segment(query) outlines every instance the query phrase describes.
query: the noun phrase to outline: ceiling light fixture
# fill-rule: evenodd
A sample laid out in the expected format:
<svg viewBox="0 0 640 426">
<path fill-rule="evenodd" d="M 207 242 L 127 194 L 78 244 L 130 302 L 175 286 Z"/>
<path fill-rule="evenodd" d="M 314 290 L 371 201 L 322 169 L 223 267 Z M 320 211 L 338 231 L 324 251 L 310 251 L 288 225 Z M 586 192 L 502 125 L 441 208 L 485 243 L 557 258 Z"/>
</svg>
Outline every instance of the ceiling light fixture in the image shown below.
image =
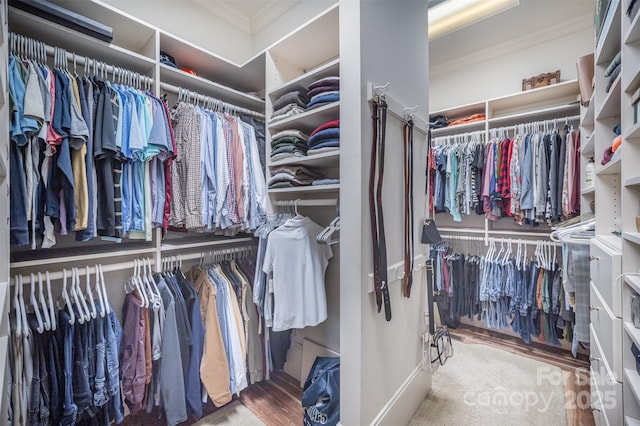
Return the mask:
<svg viewBox="0 0 640 426">
<path fill-rule="evenodd" d="M 519 0 L 445 0 L 429 8 L 428 13 L 428 28 L 429 39 L 433 40 L 444 35 L 504 11 L 519 4 Z"/>
</svg>

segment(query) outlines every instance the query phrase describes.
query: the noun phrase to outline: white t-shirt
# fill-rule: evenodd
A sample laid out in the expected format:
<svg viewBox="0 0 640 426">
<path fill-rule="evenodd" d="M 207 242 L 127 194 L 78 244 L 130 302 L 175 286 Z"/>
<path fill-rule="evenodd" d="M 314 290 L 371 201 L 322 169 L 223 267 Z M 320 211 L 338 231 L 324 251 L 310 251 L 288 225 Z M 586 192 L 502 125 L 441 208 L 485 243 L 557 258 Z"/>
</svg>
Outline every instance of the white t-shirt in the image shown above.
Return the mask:
<svg viewBox="0 0 640 426">
<path fill-rule="evenodd" d="M 296 216 L 269 234 L 263 266 L 263 271 L 267 274 L 272 273 L 274 300 L 273 331 L 280 331 L 317 325 L 327 319 L 327 312 L 324 274 L 329 260 L 332 256 L 332 249 L 327 245 L 321 245 L 316 242 L 316 237 L 324 228 L 305 217 Z"/>
</svg>

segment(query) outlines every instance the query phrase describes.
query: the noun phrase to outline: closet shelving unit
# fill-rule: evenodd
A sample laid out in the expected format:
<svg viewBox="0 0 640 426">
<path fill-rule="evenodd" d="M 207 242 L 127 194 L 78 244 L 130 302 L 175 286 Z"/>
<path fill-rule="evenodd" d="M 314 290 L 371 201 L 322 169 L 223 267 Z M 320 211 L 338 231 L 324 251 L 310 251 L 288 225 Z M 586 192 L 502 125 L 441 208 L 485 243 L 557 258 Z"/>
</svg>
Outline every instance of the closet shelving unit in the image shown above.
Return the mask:
<svg viewBox="0 0 640 426">
<path fill-rule="evenodd" d="M 570 80 L 545 87 L 494 98 L 461 106 L 430 112 L 430 116 L 443 115 L 448 117 L 449 121 L 478 113 L 484 113 L 486 118 L 482 121 L 432 130 L 432 137 L 452 136 L 479 131 L 484 133 L 484 140 L 490 140 L 491 129 L 507 128 L 509 136 L 513 134 L 513 126 L 547 120 L 558 120 L 557 125 L 561 128 L 565 123 L 564 118 L 572 118 L 566 122 L 579 125 L 580 105 L 577 99 L 579 88 L 577 80 Z M 530 239 L 535 238 L 547 240 L 550 230 L 545 225 L 537 228 L 516 225 L 511 218 L 503 218 L 496 221 L 490 221 L 473 213 L 468 216 L 463 216 L 461 222 L 455 222 L 448 213 L 438 213 L 437 217 L 438 225 L 449 234 L 468 235 L 478 235 L 484 237 L 497 237 Z M 484 328 L 486 324 L 482 321 L 470 320 L 461 317 L 461 322 Z M 513 336 L 518 336 L 509 329 L 498 329 L 499 332 Z M 569 345 L 563 342 L 563 348 L 568 349 Z"/>
<path fill-rule="evenodd" d="M 137 72 L 154 80 L 153 90 L 159 94 L 168 93 L 170 106 L 176 98 L 175 92 L 178 87 L 260 113 L 264 112 L 265 101 L 257 95 L 264 91 L 264 54 L 258 55 L 243 65 L 234 64 L 189 42 L 158 29 L 101 1 L 75 2 L 58 1 L 62 6 L 112 27 L 114 36 L 112 43 L 106 43 L 15 8 L 9 8 L 9 30 L 77 54 L 79 74 L 83 71 L 84 56 L 112 65 Z M 96 239 L 87 243 L 76 243 L 72 237 L 58 237 L 58 244 L 51 249 L 32 251 L 28 249 L 15 250 L 12 254 L 11 273 L 38 265 L 48 265 L 52 268 L 69 266 L 81 262 L 94 262 L 100 259 L 110 262 L 135 257 L 150 257 L 158 264 L 163 255 L 176 253 L 176 246 L 184 250 L 198 250 L 226 244 L 245 243 L 251 239 L 245 235 L 234 238 L 194 233 L 168 232 L 163 241 L 160 229 L 155 229 L 152 241 L 122 239 L 122 245 Z M 179 66 L 194 69 L 199 75 L 194 75 L 159 62 L 159 53 L 162 49 L 173 56 Z M 69 55 L 69 66 L 73 67 L 73 58 Z"/>
<path fill-rule="evenodd" d="M 636 219 L 640 214 L 640 172 L 637 166 L 640 159 L 640 122 L 634 122 L 634 114 L 631 102 L 633 95 L 640 87 L 640 14 L 630 17 L 625 12 L 630 4 L 630 0 L 620 0 L 620 19 L 614 23 L 620 28 L 622 59 L 623 63 L 620 82 L 620 119 L 622 126 L 624 156 L 622 161 L 621 178 L 623 183 L 622 196 L 622 271 L 624 275 L 621 298 L 622 308 L 623 336 L 621 346 L 624 371 L 623 390 L 623 416 L 626 424 L 640 424 L 640 374 L 637 369 L 636 359 L 631 351 L 632 343 L 640 348 L 640 330 L 633 325 L 631 310 L 631 298 L 640 296 L 640 278 L 637 274 L 640 269 L 640 234 Z"/>
<path fill-rule="evenodd" d="M 614 128 L 621 120 L 621 100 L 625 97 L 624 92 L 627 58 L 624 51 L 622 57 L 622 71 L 606 91 L 610 79 L 604 75 L 607 68 L 622 46 L 621 13 L 623 0 L 612 0 L 600 36 L 595 42 L 594 69 L 595 88 L 592 100 L 593 108 L 593 125 L 590 114 L 591 104 L 583 116 L 582 125 L 585 133 L 590 132 L 589 137 L 592 141 L 593 152 L 582 152 L 583 157 L 592 156 L 595 161 L 595 185 L 596 237 L 590 241 L 590 299 L 591 403 L 596 425 L 631 423 L 624 418 L 623 413 L 631 403 L 633 397 L 628 388 L 629 384 L 627 366 L 623 354 L 628 349 L 630 357 L 630 341 L 625 320 L 629 309 L 624 303 L 624 294 L 628 291 L 627 278 L 621 279 L 625 263 L 624 256 L 631 246 L 637 244 L 625 222 L 625 217 L 633 213 L 634 207 L 627 204 L 631 189 L 627 184 L 635 185 L 632 173 L 626 172 L 638 167 L 633 159 L 633 149 L 625 138 L 621 147 L 623 153 L 605 165 L 601 165 L 605 149 L 611 146 L 615 137 Z"/>
<path fill-rule="evenodd" d="M 293 90 L 307 89 L 308 85 L 323 77 L 340 75 L 339 9 L 336 5 L 277 42 L 266 50 L 266 100 L 267 136 L 266 140 L 267 182 L 271 176 L 270 171 L 273 167 L 287 165 L 302 165 L 314 168 L 329 177 L 340 178 L 340 150 L 330 152 L 274 161 L 270 161 L 271 137 L 284 129 L 296 129 L 308 134 L 325 122 L 340 118 L 340 102 L 334 102 L 285 119 L 274 120 L 270 117 L 273 111 L 272 104 L 282 95 Z M 293 331 L 291 345 L 285 366 L 285 372 L 303 383 L 311 363 L 316 355 L 335 355 L 340 353 L 340 287 L 340 261 L 339 244 L 332 245 L 333 255 L 325 275 L 328 319 L 317 326 Z M 268 189 L 268 194 L 273 206 L 288 200 L 316 200 L 298 205 L 298 212 L 324 227 L 337 216 L 336 201 L 339 195 L 340 184 Z"/>
</svg>

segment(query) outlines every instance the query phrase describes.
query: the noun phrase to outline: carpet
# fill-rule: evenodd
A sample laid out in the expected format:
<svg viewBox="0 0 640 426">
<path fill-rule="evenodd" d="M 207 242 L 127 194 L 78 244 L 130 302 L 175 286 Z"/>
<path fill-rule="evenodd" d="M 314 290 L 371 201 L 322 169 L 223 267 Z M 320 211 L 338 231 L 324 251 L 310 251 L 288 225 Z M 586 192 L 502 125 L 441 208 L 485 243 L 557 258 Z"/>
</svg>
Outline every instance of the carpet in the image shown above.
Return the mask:
<svg viewBox="0 0 640 426">
<path fill-rule="evenodd" d="M 229 425 L 240 426 L 264 426 L 263 422 L 251 412 L 248 408 L 238 401 L 234 401 L 217 410 L 213 413 L 203 418 L 193 425 L 196 426 Z"/>
<path fill-rule="evenodd" d="M 433 377 L 431 393 L 417 411 L 409 425 L 492 425 L 507 424 L 511 426 L 530 426 L 534 425 L 547 426 L 560 426 L 567 425 L 567 418 L 565 406 L 564 376 L 559 368 L 545 363 L 480 344 L 468 344 L 453 340 L 454 356 L 438 369 Z"/>
</svg>

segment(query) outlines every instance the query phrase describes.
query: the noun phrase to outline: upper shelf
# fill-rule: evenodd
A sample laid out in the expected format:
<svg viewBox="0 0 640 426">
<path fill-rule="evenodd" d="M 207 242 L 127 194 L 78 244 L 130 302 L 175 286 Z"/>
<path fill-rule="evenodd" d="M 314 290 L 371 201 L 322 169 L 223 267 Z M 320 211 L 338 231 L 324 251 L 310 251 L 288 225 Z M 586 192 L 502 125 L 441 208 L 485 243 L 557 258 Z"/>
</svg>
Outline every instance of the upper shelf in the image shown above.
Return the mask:
<svg viewBox="0 0 640 426">
<path fill-rule="evenodd" d="M 577 79 L 567 81 L 502 97 L 491 99 L 487 101 L 488 119 L 495 119 L 538 110 L 543 110 L 547 108 L 575 104 L 579 90 Z"/>
<path fill-rule="evenodd" d="M 620 0 L 612 0 L 604 22 L 596 48 L 596 64 L 600 64 L 606 66 L 616 54 L 620 51 L 621 31 L 620 25 L 621 19 L 621 11 Z"/>
<path fill-rule="evenodd" d="M 269 96 L 274 100 L 275 100 L 282 95 L 294 89 L 299 88 L 306 89 L 310 84 L 319 79 L 330 76 L 339 76 L 339 57 L 327 63 L 309 71 L 290 81 L 275 88 L 269 92 Z"/>
<path fill-rule="evenodd" d="M 159 31 L 160 37 L 160 49 L 173 57 L 179 67 L 192 69 L 203 79 L 211 80 L 240 91 L 257 94 L 263 92 L 265 87 L 264 75 L 265 63 L 265 54 L 257 55 L 252 60 L 241 66 L 228 61 L 217 55 L 178 37 L 163 31 Z"/>
<path fill-rule="evenodd" d="M 164 83 L 198 92 L 200 94 L 213 97 L 229 103 L 250 109 L 259 112 L 264 112 L 265 108 L 265 104 L 264 100 L 256 96 L 233 89 L 213 81 L 208 80 L 199 76 L 195 76 L 178 69 L 160 63 L 160 80 Z"/>
<path fill-rule="evenodd" d="M 272 45 L 268 50 L 271 55 L 289 64 L 293 65 L 304 72 L 315 67 L 319 64 L 325 63 L 339 57 L 339 10 L 337 4 L 319 16 L 304 24 Z M 322 40 L 322 43 L 315 43 L 312 48 L 309 43 L 316 40 Z"/>
<path fill-rule="evenodd" d="M 53 47 L 60 47 L 71 53 L 92 58 L 146 75 L 153 75 L 155 68 L 155 54 L 144 45 L 135 46 L 137 51 L 129 50 L 119 45 L 102 41 L 15 8 L 10 7 L 9 27 L 10 31 L 44 42 Z M 139 28 L 141 38 L 151 45 L 154 38 L 152 29 L 150 33 L 143 27 Z"/>
<path fill-rule="evenodd" d="M 488 119 L 490 127 L 496 127 L 508 125 L 519 124 L 526 121 L 545 120 L 567 117 L 577 115 L 579 110 L 579 101 L 574 101 L 573 103 L 555 106 L 508 115 L 496 118 Z"/>
<path fill-rule="evenodd" d="M 636 13 L 636 14 L 628 27 L 626 28 L 625 43 L 631 43 L 640 40 L 640 14 Z"/>
<path fill-rule="evenodd" d="M 98 0 L 48 0 L 54 3 L 108 26 L 113 29 L 113 37 L 112 44 L 135 52 L 142 53 L 151 58 L 155 58 L 155 28 L 139 19 L 131 15 L 119 10 L 105 2 Z M 54 43 L 55 37 L 42 41 Z"/>
</svg>

